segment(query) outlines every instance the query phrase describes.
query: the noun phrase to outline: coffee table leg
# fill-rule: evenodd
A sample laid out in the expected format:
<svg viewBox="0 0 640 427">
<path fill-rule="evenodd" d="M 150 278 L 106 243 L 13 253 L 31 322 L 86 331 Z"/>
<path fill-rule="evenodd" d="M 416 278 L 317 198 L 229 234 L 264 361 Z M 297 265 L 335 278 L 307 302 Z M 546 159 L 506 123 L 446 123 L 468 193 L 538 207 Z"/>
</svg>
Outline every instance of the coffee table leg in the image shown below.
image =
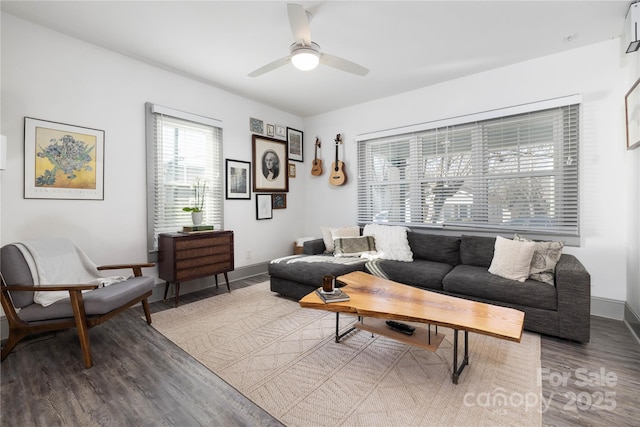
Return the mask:
<svg viewBox="0 0 640 427">
<path fill-rule="evenodd" d="M 458 355 L 458 330 L 454 328 L 454 340 L 453 369 L 452 380 L 454 384 L 458 384 L 458 379 L 464 368 L 464 367 L 468 365 L 468 331 L 464 330 L 464 357 L 462 362 L 459 368 L 457 363 Z"/>
<path fill-rule="evenodd" d="M 336 323 L 335 338 L 335 342 L 338 343 L 343 337 L 351 332 L 357 328 L 353 327 L 352 327 L 346 331 L 341 334 L 340 335 L 339 328 L 339 312 L 336 312 Z M 358 316 L 358 321 L 360 321 L 362 317 Z"/>
</svg>

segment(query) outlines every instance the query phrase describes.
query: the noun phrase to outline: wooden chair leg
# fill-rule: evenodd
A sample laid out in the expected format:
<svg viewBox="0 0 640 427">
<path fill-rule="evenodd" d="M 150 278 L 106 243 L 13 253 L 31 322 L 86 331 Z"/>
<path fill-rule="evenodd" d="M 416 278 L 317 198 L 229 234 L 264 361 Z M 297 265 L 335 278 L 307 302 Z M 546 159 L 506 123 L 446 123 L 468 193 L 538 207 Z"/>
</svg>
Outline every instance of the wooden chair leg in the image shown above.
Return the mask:
<svg viewBox="0 0 640 427">
<path fill-rule="evenodd" d="M 148 324 L 150 325 L 152 322 L 150 310 L 148 300 L 146 297 L 143 301 L 142 299 L 142 304 L 146 319 Z"/>
<path fill-rule="evenodd" d="M 70 291 L 70 297 L 73 310 L 81 347 L 86 368 L 90 368 L 92 365 L 92 357 L 90 348 L 86 318 L 81 291 L 77 290 Z"/>
<path fill-rule="evenodd" d="M 9 336 L 1 352 L 1 359 L 3 362 L 15 347 L 27 334 L 23 334 L 13 333 L 10 330 Z"/>
</svg>

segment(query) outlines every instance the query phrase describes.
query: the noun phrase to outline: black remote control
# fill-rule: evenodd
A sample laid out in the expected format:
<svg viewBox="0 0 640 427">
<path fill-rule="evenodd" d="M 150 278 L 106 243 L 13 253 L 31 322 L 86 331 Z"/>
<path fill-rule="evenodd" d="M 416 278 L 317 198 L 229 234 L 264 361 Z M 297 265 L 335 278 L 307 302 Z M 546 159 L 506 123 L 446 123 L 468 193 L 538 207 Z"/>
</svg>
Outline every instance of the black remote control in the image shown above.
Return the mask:
<svg viewBox="0 0 640 427">
<path fill-rule="evenodd" d="M 393 329 L 405 334 L 410 335 L 412 335 L 415 330 L 415 327 L 402 323 L 391 320 L 387 320 L 386 324 Z"/>
</svg>

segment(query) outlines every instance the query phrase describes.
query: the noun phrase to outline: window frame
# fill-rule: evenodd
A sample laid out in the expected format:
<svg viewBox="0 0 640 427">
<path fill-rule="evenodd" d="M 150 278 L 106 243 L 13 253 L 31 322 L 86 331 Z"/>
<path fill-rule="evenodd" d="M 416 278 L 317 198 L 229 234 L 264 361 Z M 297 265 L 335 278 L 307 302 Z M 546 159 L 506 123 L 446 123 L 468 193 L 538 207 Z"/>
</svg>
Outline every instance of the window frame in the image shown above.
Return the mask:
<svg viewBox="0 0 640 427">
<path fill-rule="evenodd" d="M 207 203 L 215 207 L 215 212 L 205 212 L 209 221 L 218 229 L 224 229 L 224 185 L 223 178 L 224 174 L 223 155 L 223 127 L 221 121 L 207 117 L 178 110 L 147 102 L 145 106 L 145 112 L 147 187 L 147 246 L 148 258 L 151 263 L 157 261 L 157 238 L 159 233 L 173 231 L 178 232 L 181 226 L 190 225 L 189 214 L 185 212 L 185 218 L 173 224 L 171 219 L 166 222 L 176 229 L 168 230 L 162 229 L 158 231 L 156 217 L 163 217 L 163 213 L 158 211 L 157 203 L 158 199 L 155 192 L 157 171 L 155 158 L 158 150 L 157 144 L 162 135 L 155 132 L 158 125 L 158 117 L 166 117 L 169 121 L 173 120 L 185 122 L 184 129 L 189 128 L 189 123 L 196 127 L 205 127 L 211 129 L 213 146 L 205 150 L 212 156 L 210 166 L 214 169 L 210 171 L 211 179 L 207 184 Z M 164 188 L 176 188 L 176 183 L 167 184 Z M 175 206 L 181 208 L 186 204 L 181 202 Z M 190 186 L 191 192 L 191 184 L 184 184 L 179 187 Z"/>
<path fill-rule="evenodd" d="M 445 234 L 458 234 L 494 235 L 504 233 L 525 233 L 530 237 L 544 239 L 563 237 L 567 244 L 579 244 L 580 231 L 579 222 L 579 168 L 577 164 L 579 155 L 579 136 L 581 95 L 572 95 L 560 98 L 403 127 L 363 134 L 356 136 L 358 167 L 358 224 L 363 225 L 368 223 L 379 222 L 416 228 L 428 228 L 430 232 Z M 504 219 L 498 224 L 481 225 L 478 220 L 489 213 L 475 214 L 480 208 L 488 211 L 490 204 L 485 200 L 484 205 L 474 200 L 468 207 L 460 206 L 460 210 L 469 209 L 472 216 L 469 226 L 458 222 L 446 223 L 443 212 L 442 223 L 426 223 L 425 211 L 433 207 L 425 203 L 423 186 L 429 179 L 436 180 L 425 172 L 429 158 L 423 154 L 425 135 L 435 132 L 431 137 L 435 144 L 438 130 L 450 128 L 456 131 L 469 127 L 470 150 L 466 154 L 471 158 L 472 166 L 484 168 L 483 174 L 469 178 L 470 175 L 450 176 L 445 179 L 451 184 L 462 177 L 472 183 L 486 187 L 479 192 L 471 191 L 471 198 L 489 194 L 490 185 L 501 180 L 529 180 L 532 189 L 540 183 L 528 178 L 544 175 L 560 175 L 564 173 L 562 162 L 555 158 L 549 171 L 543 171 L 538 163 L 528 171 L 513 173 L 496 173 L 492 178 L 486 174 L 489 168 L 488 157 L 491 152 L 485 129 L 499 120 L 511 120 L 521 118 L 524 123 L 529 115 L 532 121 L 537 119 L 536 113 L 543 116 L 546 110 L 550 111 L 545 125 L 563 123 L 567 114 L 574 121 L 566 128 L 576 132 L 562 137 L 546 144 L 556 150 L 572 150 L 576 163 L 568 182 L 573 187 L 575 180 L 575 190 L 559 205 L 557 198 L 562 198 L 564 188 L 559 185 L 547 185 L 545 189 L 552 188 L 561 194 L 555 194 L 550 203 L 568 212 L 561 212 L 563 220 L 556 219 L 555 228 L 549 229 L 533 223 L 537 218 L 532 218 L 529 224 L 520 224 L 515 221 L 508 226 L 503 225 Z M 396 204 L 382 196 L 375 199 L 395 208 L 395 215 L 388 213 L 377 218 L 373 215 L 381 211 L 374 200 L 375 192 L 369 189 L 382 183 L 372 179 L 369 152 L 377 144 L 391 144 L 389 150 L 399 149 L 406 142 L 404 152 L 393 161 L 394 151 L 387 160 L 396 163 L 404 159 L 405 165 L 397 168 L 402 178 L 398 181 L 388 181 L 401 195 L 396 195 Z M 530 146 L 534 150 L 542 150 L 546 145 L 538 141 Z M 518 152 L 523 145 L 519 135 L 513 151 Z M 576 222 L 566 226 L 564 220 L 565 216 Z M 537 199 L 529 198 L 526 203 L 532 204 Z M 555 150 L 548 157 L 559 156 Z M 518 161 L 522 158 L 521 154 L 512 158 Z M 553 114 L 563 114 L 557 118 Z M 448 203 L 451 208 L 455 203 Z M 400 190 L 402 184 L 405 188 Z"/>
</svg>

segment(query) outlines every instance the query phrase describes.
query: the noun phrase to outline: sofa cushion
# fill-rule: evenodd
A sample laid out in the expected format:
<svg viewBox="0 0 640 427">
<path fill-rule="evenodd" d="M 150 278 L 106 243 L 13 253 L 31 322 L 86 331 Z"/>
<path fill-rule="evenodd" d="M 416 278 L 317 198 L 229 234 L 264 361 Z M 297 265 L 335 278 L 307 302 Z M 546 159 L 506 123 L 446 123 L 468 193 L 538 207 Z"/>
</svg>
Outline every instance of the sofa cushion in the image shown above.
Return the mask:
<svg viewBox="0 0 640 427">
<path fill-rule="evenodd" d="M 322 275 L 332 275 L 337 276 L 349 273 L 353 271 L 364 271 L 364 265 L 368 260 L 356 257 L 335 257 L 331 254 L 323 254 L 321 255 L 296 255 L 284 257 L 272 260 L 268 265 L 268 273 L 273 276 L 308 285 L 318 287 L 322 286 Z"/>
<path fill-rule="evenodd" d="M 368 236 L 374 236 L 377 254 L 377 257 L 383 259 L 409 262 L 413 261 L 413 254 L 409 245 L 407 234 L 409 230 L 407 227 L 397 226 L 390 226 L 375 224 L 367 224 L 364 228 L 363 235 Z"/>
<path fill-rule="evenodd" d="M 535 242 L 536 247 L 534 253 L 530 266 L 530 277 L 531 279 L 554 285 L 555 273 L 555 267 L 561 256 L 564 245 L 563 241 L 543 241 L 541 242 Z M 534 242 L 531 239 L 515 234 L 514 241 Z"/>
<path fill-rule="evenodd" d="M 413 253 L 414 259 L 420 259 L 444 263 L 456 266 L 459 262 L 460 246 L 460 237 L 454 236 L 436 235 L 417 232 L 409 232 L 407 235 L 410 247 Z"/>
<path fill-rule="evenodd" d="M 334 256 L 339 257 L 357 257 L 366 254 L 368 255 L 375 254 L 375 242 L 373 236 L 362 236 L 360 237 L 342 237 L 334 240 Z"/>
<path fill-rule="evenodd" d="M 495 243 L 494 256 L 488 271 L 492 274 L 508 279 L 524 282 L 529 276 L 531 262 L 536 246 L 533 242 L 516 241 L 497 236 Z"/>
<path fill-rule="evenodd" d="M 556 287 L 533 280 L 526 280 L 522 282 L 503 278 L 489 273 L 487 268 L 460 264 L 454 268 L 443 278 L 443 287 L 444 291 L 500 302 L 516 304 L 523 306 L 549 310 L 558 310 Z"/>
<path fill-rule="evenodd" d="M 360 234 L 360 228 L 357 226 L 344 226 L 342 227 L 321 227 L 321 232 L 325 247 L 325 252 L 329 253 L 333 253 L 334 249 L 334 245 L 333 240 L 339 237 L 358 237 Z"/>
<path fill-rule="evenodd" d="M 461 237 L 460 248 L 460 264 L 483 267 L 488 268 L 491 264 L 494 253 L 495 241 L 496 239 L 492 237 L 485 237 L 464 235 Z"/>
<path fill-rule="evenodd" d="M 123 306 L 128 302 L 133 300 L 138 296 L 152 290 L 155 282 L 154 277 L 139 276 L 104 287 L 93 290 L 87 292 L 83 292 L 82 296 L 86 315 L 89 316 L 105 314 Z M 60 319 L 73 317 L 73 311 L 70 300 L 68 297 L 45 307 L 39 304 L 35 303 L 21 309 L 18 315 L 23 321 L 30 322 L 56 318 Z"/>
<path fill-rule="evenodd" d="M 442 290 L 442 279 L 449 273 L 453 267 L 448 264 L 418 259 L 414 259 L 414 261 L 409 263 L 400 261 L 382 260 L 377 260 L 375 263 L 376 268 L 380 269 L 385 276 L 390 280 L 412 286 L 428 289 Z M 367 271 L 372 274 L 377 274 L 373 271 Z"/>
</svg>

